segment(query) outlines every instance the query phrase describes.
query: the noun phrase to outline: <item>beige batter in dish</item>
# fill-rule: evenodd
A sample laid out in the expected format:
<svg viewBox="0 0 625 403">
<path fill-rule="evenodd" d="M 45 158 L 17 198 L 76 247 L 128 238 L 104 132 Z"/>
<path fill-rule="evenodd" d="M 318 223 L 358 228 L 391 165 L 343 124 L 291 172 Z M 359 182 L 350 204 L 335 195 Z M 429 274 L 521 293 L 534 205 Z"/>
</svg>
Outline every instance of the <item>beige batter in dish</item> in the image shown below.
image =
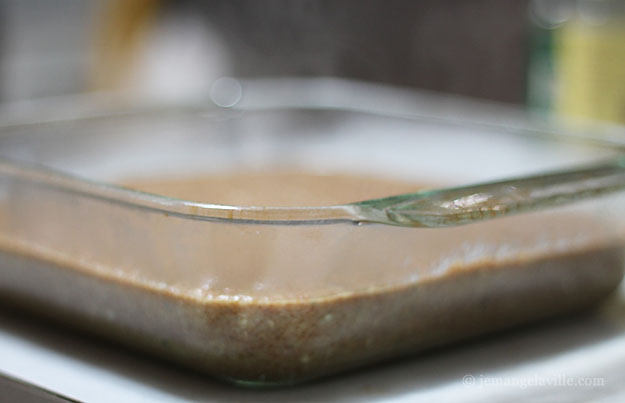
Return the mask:
<svg viewBox="0 0 625 403">
<path fill-rule="evenodd" d="M 150 246 L 150 262 L 130 256 L 126 267 L 106 265 L 119 248 L 110 246 L 107 253 L 83 255 L 35 245 L 0 235 L 0 297 L 57 319 L 219 377 L 249 382 L 290 383 L 317 377 L 589 306 L 616 288 L 623 274 L 623 241 L 620 235 L 593 217 L 562 211 L 527 214 L 458 227 L 441 229 L 398 228 L 381 225 L 356 226 L 349 224 L 286 226 L 248 225 L 207 222 L 188 223 L 179 218 L 155 214 L 149 223 L 154 232 L 135 242 Z M 418 190 L 416 185 L 343 175 L 327 176 L 306 174 L 266 173 L 124 182 L 130 188 L 172 197 L 218 204 L 280 206 L 318 206 L 344 203 Z M 57 226 L 57 245 L 89 245 L 53 218 L 37 225 Z M 174 226 L 187 225 L 192 236 L 166 237 Z M 67 205 L 49 206 L 49 217 L 64 217 Z M 94 232 L 107 226 L 96 217 L 89 224 Z"/>
</svg>

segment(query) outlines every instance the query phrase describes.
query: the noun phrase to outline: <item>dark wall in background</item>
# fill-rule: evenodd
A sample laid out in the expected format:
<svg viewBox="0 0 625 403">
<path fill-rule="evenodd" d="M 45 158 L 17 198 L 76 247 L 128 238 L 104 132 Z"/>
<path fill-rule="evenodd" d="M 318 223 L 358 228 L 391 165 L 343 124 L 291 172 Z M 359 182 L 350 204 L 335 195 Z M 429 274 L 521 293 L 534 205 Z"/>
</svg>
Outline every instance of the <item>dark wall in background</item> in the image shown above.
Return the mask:
<svg viewBox="0 0 625 403">
<path fill-rule="evenodd" d="M 7 97 L 5 93 L 5 85 L 3 78 L 5 77 L 6 53 L 6 36 L 7 38 L 6 29 L 7 24 L 6 21 L 6 15 L 3 4 L 0 2 L 0 102 L 4 102 Z"/>
<path fill-rule="evenodd" d="M 98 69 L 109 72 L 133 63 L 131 52 L 145 50 L 156 37 L 153 30 L 170 16 L 190 16 L 211 28 L 206 31 L 224 51 L 209 56 L 219 66 L 222 56 L 228 68 L 223 74 L 245 77 L 290 75 L 303 76 L 337 76 L 446 92 L 508 102 L 523 103 L 525 99 L 526 81 L 528 23 L 527 0 L 143 0 L 130 3 L 123 0 L 0 0 L 0 102 L 73 93 L 101 88 L 92 85 Z M 132 12 L 137 6 L 163 13 L 163 19 L 136 21 L 129 17 L 128 31 L 146 29 L 145 41 L 134 47 L 121 40 L 117 57 L 106 59 L 107 63 L 96 62 L 103 48 L 98 48 L 100 28 L 110 22 L 109 8 L 122 12 Z M 183 57 L 188 48 L 178 42 Z M 216 78 L 207 73 L 204 81 Z M 174 57 L 170 51 L 164 57 Z"/>
<path fill-rule="evenodd" d="M 170 2 L 169 6 L 180 12 L 202 13 L 227 44 L 234 62 L 235 74 L 242 76 L 293 75 L 334 75 L 447 92 L 495 100 L 520 103 L 525 99 L 527 20 L 527 1 L 497 0 L 420 0 L 362 0 L 358 1 L 336 0 L 215 0 L 203 1 Z"/>
</svg>

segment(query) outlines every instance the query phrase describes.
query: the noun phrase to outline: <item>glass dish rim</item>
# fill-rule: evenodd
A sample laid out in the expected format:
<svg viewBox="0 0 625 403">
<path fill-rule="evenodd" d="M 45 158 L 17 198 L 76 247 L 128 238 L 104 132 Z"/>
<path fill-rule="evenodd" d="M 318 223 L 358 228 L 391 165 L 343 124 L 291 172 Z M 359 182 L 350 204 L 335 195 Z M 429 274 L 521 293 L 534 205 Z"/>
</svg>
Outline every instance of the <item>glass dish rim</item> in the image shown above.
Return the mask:
<svg viewBox="0 0 625 403">
<path fill-rule="evenodd" d="M 416 192 L 337 205 L 306 207 L 243 206 L 205 203 L 148 193 L 116 185 L 64 173 L 45 166 L 21 162 L 0 157 L 0 175 L 10 176 L 42 186 L 84 197 L 101 200 L 132 208 L 188 219 L 243 224 L 278 225 L 319 225 L 345 223 L 361 224 L 370 223 L 408 227 L 433 228 L 456 226 L 567 204 L 619 191 L 625 190 L 625 156 L 591 165 L 556 171 L 448 188 L 429 189 Z M 169 106 L 152 108 L 125 108 L 97 114 L 74 117 L 60 122 L 74 122 L 131 115 L 148 115 L 152 113 L 173 112 L 193 113 L 225 110 L 206 104 L 193 104 L 176 107 Z M 297 105 L 256 108 L 249 107 L 236 108 L 239 112 L 317 111 L 326 110 L 363 113 L 379 116 L 390 116 L 384 112 L 318 105 Z M 0 137 L 4 130 L 59 122 L 60 121 L 33 121 L 23 124 L 0 125 Z M 427 120 L 429 116 L 404 114 L 399 117 L 417 120 Z M 594 141 L 597 139 L 583 138 L 577 135 L 572 139 Z M 456 121 L 433 117 L 432 119 L 456 123 Z M 529 134 L 543 134 L 540 128 Z M 505 124 L 496 126 L 506 130 Z M 475 127 L 475 122 L 467 122 Z"/>
</svg>

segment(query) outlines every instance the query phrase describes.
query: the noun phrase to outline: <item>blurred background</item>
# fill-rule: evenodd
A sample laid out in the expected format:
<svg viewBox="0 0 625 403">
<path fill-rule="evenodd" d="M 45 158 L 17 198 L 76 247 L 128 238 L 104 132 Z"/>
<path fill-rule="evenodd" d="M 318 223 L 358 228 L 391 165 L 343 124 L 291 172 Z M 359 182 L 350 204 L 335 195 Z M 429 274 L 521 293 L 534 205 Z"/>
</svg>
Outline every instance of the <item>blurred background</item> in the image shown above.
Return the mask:
<svg viewBox="0 0 625 403">
<path fill-rule="evenodd" d="M 241 78 L 297 76 L 301 77 L 332 76 L 434 91 L 527 106 L 539 111 L 625 123 L 625 2 L 620 0 L 508 0 L 441 1 L 379 0 L 344 1 L 330 0 L 218 0 L 204 1 L 130 0 L 0 0 L 0 101 L 7 102 L 80 93 L 116 91 L 152 99 L 172 100 L 206 96 L 217 79 L 227 76 Z"/>
</svg>

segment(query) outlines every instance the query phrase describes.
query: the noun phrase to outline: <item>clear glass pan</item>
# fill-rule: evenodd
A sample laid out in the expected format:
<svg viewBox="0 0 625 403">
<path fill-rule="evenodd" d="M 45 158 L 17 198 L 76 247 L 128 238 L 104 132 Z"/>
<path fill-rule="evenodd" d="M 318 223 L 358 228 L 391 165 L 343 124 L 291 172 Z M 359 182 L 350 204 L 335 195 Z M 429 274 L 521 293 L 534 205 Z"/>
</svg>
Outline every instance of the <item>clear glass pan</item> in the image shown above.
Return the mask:
<svg viewBox="0 0 625 403">
<path fill-rule="evenodd" d="M 438 116 L 434 119 L 402 112 L 401 116 L 370 110 L 349 110 L 339 105 L 287 107 L 252 102 L 254 91 L 248 91 L 248 101 L 231 110 L 205 106 L 102 111 L 82 117 L 6 122 L 0 131 L 0 297 L 8 302 L 220 377 L 246 383 L 294 383 L 575 310 L 594 303 L 617 287 L 623 273 L 625 168 L 619 148 L 570 136 L 555 136 L 525 119 L 520 127 L 481 124 Z M 426 190 L 334 205 L 315 204 L 243 206 L 177 199 L 116 186 L 126 180 L 269 170 L 351 174 L 418 183 Z M 367 87 L 362 95 L 386 105 L 385 96 L 410 109 L 410 98 L 403 91 Z M 467 103 L 473 115 L 494 109 Z"/>
</svg>

